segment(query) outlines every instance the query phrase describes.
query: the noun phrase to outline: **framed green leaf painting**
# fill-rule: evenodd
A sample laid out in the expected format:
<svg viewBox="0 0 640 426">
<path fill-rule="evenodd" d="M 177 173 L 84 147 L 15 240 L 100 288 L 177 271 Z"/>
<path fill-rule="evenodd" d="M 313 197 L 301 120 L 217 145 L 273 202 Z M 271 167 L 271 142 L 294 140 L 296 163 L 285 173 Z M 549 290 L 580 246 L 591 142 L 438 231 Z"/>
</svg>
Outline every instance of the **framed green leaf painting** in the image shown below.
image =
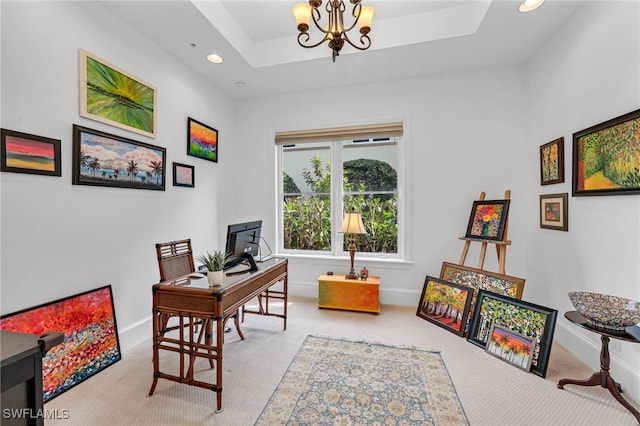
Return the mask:
<svg viewBox="0 0 640 426">
<path fill-rule="evenodd" d="M 147 136 L 155 138 L 157 133 L 157 89 L 152 85 L 136 77 L 100 58 L 80 48 L 80 115 L 101 122 Z"/>
</svg>

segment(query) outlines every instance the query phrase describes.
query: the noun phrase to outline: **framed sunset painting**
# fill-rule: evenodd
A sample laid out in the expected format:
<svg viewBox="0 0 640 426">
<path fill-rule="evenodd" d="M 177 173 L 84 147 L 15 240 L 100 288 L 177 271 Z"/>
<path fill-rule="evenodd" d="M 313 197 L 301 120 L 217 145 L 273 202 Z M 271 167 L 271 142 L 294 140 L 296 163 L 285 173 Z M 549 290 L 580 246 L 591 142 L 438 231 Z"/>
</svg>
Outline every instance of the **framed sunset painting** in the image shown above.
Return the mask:
<svg viewBox="0 0 640 426">
<path fill-rule="evenodd" d="M 188 117 L 187 151 L 188 155 L 215 162 L 218 162 L 218 131 L 213 128 L 190 117 Z"/>
<path fill-rule="evenodd" d="M 6 129 L 1 129 L 0 153 L 1 157 L 0 170 L 7 172 L 22 173 L 55 176 L 61 176 L 61 141 L 59 140 L 15 131 Z"/>
</svg>

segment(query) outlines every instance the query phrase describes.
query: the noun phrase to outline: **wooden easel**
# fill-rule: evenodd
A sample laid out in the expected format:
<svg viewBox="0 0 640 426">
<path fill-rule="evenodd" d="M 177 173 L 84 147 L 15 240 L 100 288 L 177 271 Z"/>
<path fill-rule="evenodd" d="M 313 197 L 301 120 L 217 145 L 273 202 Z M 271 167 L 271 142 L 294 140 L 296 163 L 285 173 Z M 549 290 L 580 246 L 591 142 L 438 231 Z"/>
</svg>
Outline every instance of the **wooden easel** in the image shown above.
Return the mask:
<svg viewBox="0 0 640 426">
<path fill-rule="evenodd" d="M 477 268 L 482 270 L 483 268 L 487 248 L 488 244 L 495 244 L 499 265 L 499 273 L 505 275 L 506 250 L 507 246 L 511 244 L 511 241 L 507 239 L 508 227 L 508 212 L 507 214 L 504 231 L 502 240 L 496 241 L 472 238 L 464 237 L 459 237 L 460 240 L 464 240 L 465 244 L 463 250 L 459 263 L 459 265 L 464 265 L 471 242 L 479 242 L 482 244 Z M 505 193 L 504 199 L 510 199 L 510 190 L 506 190 Z M 486 193 L 482 191 L 478 200 L 485 200 Z"/>
</svg>

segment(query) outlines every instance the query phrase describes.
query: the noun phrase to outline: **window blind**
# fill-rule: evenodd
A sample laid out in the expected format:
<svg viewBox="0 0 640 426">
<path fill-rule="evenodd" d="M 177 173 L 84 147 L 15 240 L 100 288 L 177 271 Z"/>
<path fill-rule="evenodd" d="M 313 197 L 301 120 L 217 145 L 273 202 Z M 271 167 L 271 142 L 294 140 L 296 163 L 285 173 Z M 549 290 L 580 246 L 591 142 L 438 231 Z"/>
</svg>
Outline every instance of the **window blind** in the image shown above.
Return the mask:
<svg viewBox="0 0 640 426">
<path fill-rule="evenodd" d="M 349 140 L 369 138 L 373 139 L 400 136 L 403 134 L 403 122 L 394 122 L 392 123 L 372 124 L 368 125 L 318 129 L 276 132 L 275 137 L 275 144 L 279 145 L 296 144 L 308 142 L 315 142 L 333 140 Z"/>
</svg>

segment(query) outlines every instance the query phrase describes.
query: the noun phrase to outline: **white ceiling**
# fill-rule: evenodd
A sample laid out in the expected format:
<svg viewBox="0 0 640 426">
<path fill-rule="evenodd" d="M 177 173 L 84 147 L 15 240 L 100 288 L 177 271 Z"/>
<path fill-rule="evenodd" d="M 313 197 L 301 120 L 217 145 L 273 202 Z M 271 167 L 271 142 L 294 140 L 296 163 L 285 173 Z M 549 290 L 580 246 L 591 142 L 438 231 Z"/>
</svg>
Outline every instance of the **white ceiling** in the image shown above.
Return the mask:
<svg viewBox="0 0 640 426">
<path fill-rule="evenodd" d="M 538 10 L 525 14 L 518 12 L 519 2 L 514 0 L 470 1 L 395 0 L 389 1 L 363 0 L 363 4 L 373 6 L 376 10 L 370 35 L 372 46 L 368 51 L 359 51 L 346 45 L 334 64 L 327 43 L 312 49 L 304 49 L 298 45 L 296 24 L 290 9 L 299 1 L 280 0 L 192 0 L 151 0 L 99 2 L 105 7 L 178 59 L 205 77 L 231 97 L 237 99 L 353 84 L 401 79 L 444 73 L 525 64 L 576 11 L 584 1 L 572 0 L 547 0 Z M 205 60 L 208 53 L 216 53 L 224 58 L 224 63 L 216 65 Z M 351 4 L 346 0 L 345 22 L 351 14 Z M 312 41 L 320 40 L 313 27 L 310 31 Z"/>
</svg>

